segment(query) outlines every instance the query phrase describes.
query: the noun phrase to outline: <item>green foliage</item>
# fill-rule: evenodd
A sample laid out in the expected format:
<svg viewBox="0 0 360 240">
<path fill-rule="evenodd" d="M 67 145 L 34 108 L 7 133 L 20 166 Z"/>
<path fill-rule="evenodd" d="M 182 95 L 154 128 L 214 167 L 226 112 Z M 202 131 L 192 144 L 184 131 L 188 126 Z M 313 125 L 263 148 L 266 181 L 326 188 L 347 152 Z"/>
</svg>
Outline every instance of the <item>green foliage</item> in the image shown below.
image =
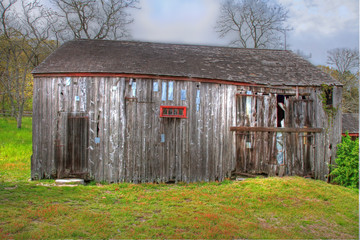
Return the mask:
<svg viewBox="0 0 360 240">
<path fill-rule="evenodd" d="M 334 176 L 333 182 L 347 187 L 354 188 L 359 188 L 359 139 L 353 142 L 348 134 L 342 138 L 342 142 L 338 146 L 336 162 L 335 169 L 331 173 L 332 176 Z"/>
</svg>

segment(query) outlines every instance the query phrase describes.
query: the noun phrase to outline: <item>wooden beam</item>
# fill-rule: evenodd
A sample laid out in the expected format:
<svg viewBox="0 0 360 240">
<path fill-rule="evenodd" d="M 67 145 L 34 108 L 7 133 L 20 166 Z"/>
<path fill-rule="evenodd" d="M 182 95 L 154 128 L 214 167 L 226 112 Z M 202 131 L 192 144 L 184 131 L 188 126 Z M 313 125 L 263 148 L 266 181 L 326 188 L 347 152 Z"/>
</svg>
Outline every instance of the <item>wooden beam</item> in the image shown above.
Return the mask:
<svg viewBox="0 0 360 240">
<path fill-rule="evenodd" d="M 230 127 L 230 131 L 240 131 L 259 132 L 295 132 L 293 133 L 308 132 L 321 133 L 323 129 L 321 128 L 286 128 L 268 127 Z"/>
<path fill-rule="evenodd" d="M 200 78 L 196 77 L 176 76 L 157 75 L 145 74 L 141 74 L 119 73 L 110 73 L 102 72 L 98 73 L 92 72 L 81 72 L 79 73 L 33 73 L 33 77 L 120 77 L 140 79 L 157 79 L 164 80 L 187 81 L 198 82 L 213 83 L 230 85 L 245 86 L 254 86 L 265 87 L 265 85 L 255 84 L 257 83 L 240 82 L 227 80 L 217 79 Z"/>
</svg>

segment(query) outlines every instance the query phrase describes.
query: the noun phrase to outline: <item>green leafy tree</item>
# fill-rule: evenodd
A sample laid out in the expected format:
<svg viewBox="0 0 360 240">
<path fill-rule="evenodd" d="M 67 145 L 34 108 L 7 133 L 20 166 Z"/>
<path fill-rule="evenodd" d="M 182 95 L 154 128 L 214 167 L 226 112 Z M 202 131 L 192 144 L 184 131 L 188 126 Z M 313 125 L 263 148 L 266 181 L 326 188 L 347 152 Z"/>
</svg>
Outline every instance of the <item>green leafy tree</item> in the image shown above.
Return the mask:
<svg viewBox="0 0 360 240">
<path fill-rule="evenodd" d="M 336 165 L 332 166 L 336 168 L 334 168 L 330 175 L 334 177 L 332 181 L 335 183 L 346 187 L 357 188 L 359 187 L 359 139 L 353 142 L 348 134 L 342 138 L 342 142 L 338 146 L 336 162 Z"/>
</svg>

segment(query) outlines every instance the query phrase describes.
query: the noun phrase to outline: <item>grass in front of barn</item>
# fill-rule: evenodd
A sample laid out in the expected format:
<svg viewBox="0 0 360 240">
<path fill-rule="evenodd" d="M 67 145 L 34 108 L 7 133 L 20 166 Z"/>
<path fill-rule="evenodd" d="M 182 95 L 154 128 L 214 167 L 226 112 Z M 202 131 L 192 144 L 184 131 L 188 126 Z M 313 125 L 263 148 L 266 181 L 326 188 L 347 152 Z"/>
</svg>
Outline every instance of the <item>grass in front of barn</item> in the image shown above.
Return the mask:
<svg viewBox="0 0 360 240">
<path fill-rule="evenodd" d="M 30 158 L 32 154 L 32 118 L 23 118 L 22 126 L 21 130 L 16 128 L 16 120 L 13 118 L 6 118 L 2 117 L 0 120 L 0 181 L 11 182 L 25 181 L 30 179 Z"/>
<path fill-rule="evenodd" d="M 221 183 L 203 183 L 170 185 L 162 184 L 127 184 L 95 185 L 72 187 L 55 187 L 52 180 L 27 182 L 30 175 L 31 136 L 31 119 L 26 119 L 23 129 L 17 131 L 15 121 L 0 118 L 0 238 L 97 238 L 266 238 L 359 238 L 358 210 L 358 192 L 342 187 L 328 184 L 324 182 L 295 177 L 259 179 L 250 179 L 240 182 L 225 181 Z"/>
</svg>

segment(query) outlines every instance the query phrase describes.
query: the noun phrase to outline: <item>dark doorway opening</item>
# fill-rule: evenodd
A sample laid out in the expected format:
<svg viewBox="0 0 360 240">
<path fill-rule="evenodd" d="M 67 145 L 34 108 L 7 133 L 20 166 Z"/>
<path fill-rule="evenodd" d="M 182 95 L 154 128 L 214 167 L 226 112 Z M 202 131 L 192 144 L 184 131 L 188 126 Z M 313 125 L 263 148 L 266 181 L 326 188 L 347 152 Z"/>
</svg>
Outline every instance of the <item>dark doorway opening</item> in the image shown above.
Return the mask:
<svg viewBox="0 0 360 240">
<path fill-rule="evenodd" d="M 285 119 L 285 112 L 284 107 L 285 109 L 284 105 L 285 97 L 284 95 L 277 95 L 277 127 L 282 127 L 284 126 L 281 126 L 281 122 Z"/>
</svg>

